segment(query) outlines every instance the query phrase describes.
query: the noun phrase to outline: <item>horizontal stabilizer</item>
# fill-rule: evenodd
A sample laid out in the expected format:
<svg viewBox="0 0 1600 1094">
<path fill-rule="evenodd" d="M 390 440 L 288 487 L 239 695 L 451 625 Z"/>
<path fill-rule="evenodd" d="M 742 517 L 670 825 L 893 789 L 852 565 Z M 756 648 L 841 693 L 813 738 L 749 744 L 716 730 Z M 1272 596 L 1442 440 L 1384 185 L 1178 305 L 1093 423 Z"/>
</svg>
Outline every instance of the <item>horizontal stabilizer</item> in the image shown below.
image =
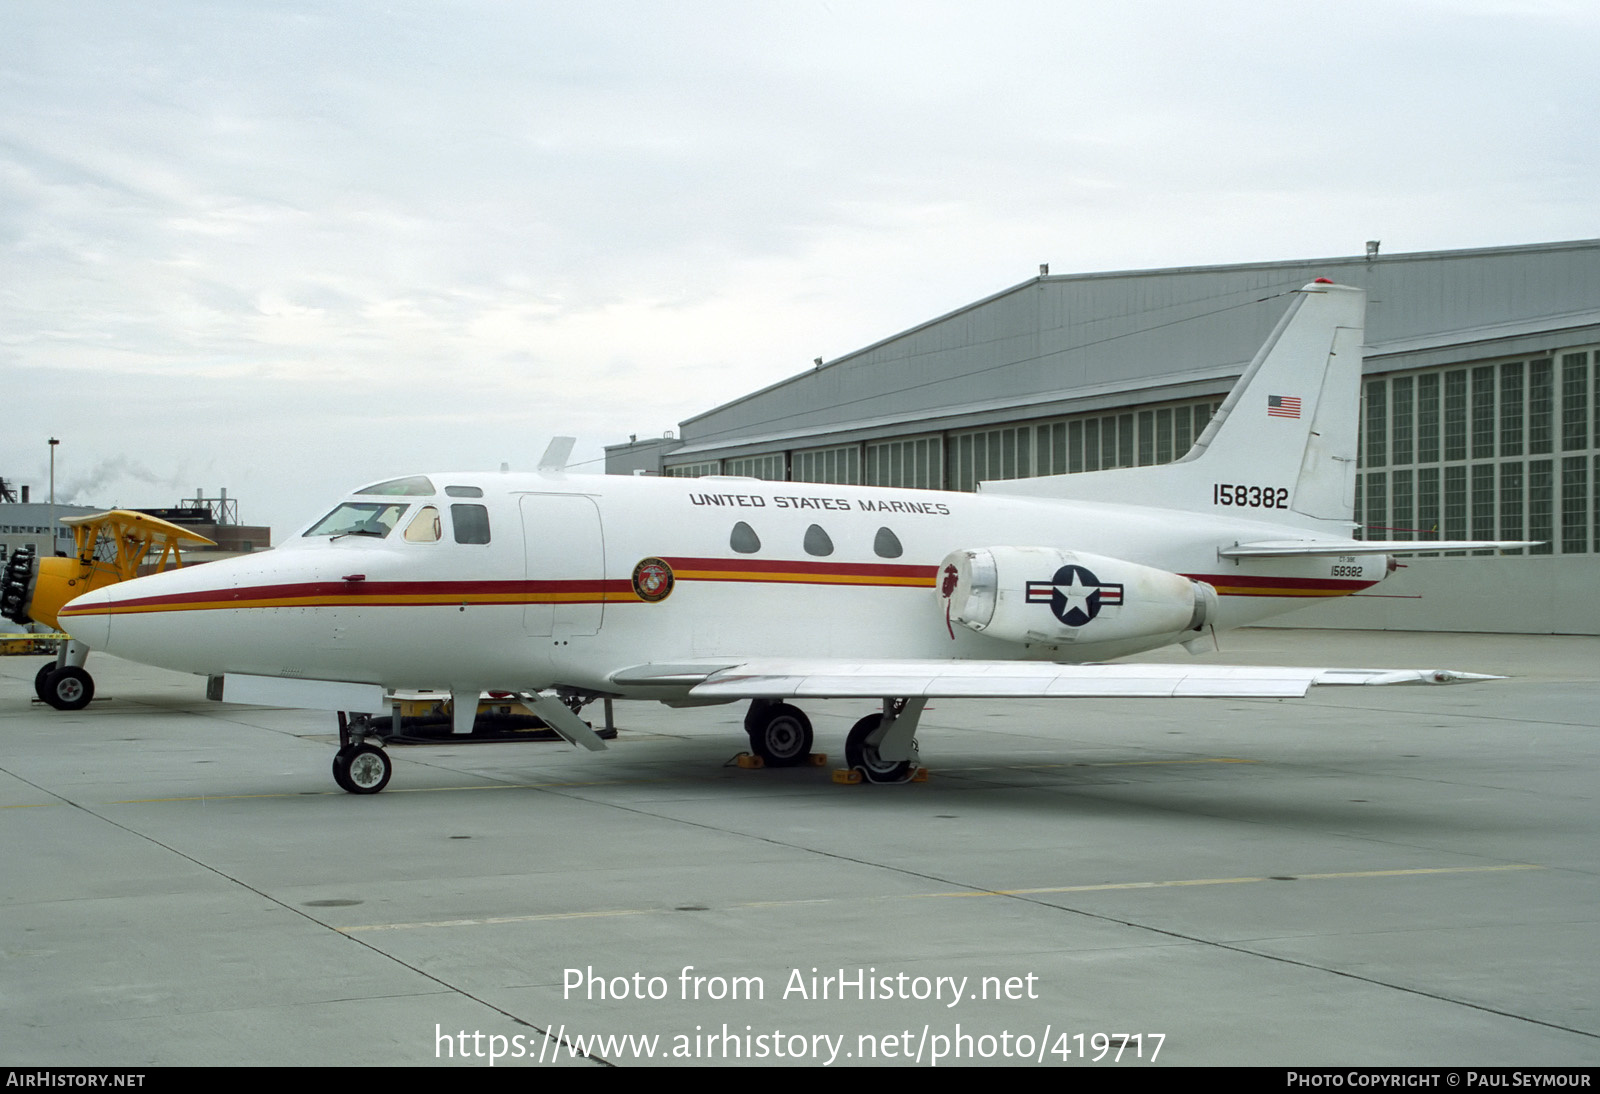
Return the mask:
<svg viewBox="0 0 1600 1094">
<path fill-rule="evenodd" d="M 755 660 L 713 673 L 689 692 L 695 698 L 981 698 L 1075 697 L 1080 698 L 1302 698 L 1313 685 L 1374 685 L 1455 683 L 1499 678 L 1444 670 L 1346 669 L 1159 664 L 1100 664 L 1066 665 L 1039 662 L 786 660 Z"/>
<path fill-rule="evenodd" d="M 1301 540 L 1286 539 L 1237 544 L 1217 551 L 1220 557 L 1233 559 L 1250 558 L 1326 557 L 1350 555 L 1405 554 L 1496 549 L 1505 550 L 1537 546 L 1544 541 L 1443 541 Z"/>
</svg>

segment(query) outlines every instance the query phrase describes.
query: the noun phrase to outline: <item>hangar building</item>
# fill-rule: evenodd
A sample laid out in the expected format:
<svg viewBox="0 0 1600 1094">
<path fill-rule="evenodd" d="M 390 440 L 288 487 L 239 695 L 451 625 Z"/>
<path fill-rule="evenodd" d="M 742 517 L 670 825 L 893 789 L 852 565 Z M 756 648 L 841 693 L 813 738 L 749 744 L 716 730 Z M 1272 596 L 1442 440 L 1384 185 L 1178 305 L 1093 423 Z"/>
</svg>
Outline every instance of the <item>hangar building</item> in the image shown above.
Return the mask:
<svg viewBox="0 0 1600 1094">
<path fill-rule="evenodd" d="M 1281 316 L 1291 291 L 1320 276 L 1367 289 L 1368 305 L 1357 518 L 1365 538 L 1538 539 L 1545 545 L 1499 558 L 1420 557 L 1369 594 L 1295 612 L 1293 625 L 1600 634 L 1600 239 L 1548 244 L 1388 255 L 1371 243 L 1365 256 L 1104 273 L 1039 276 L 684 421 L 677 436 L 607 447 L 607 472 L 751 476 L 768 479 L 971 491 L 981 481 L 1164 463 L 1182 456 Z"/>
</svg>

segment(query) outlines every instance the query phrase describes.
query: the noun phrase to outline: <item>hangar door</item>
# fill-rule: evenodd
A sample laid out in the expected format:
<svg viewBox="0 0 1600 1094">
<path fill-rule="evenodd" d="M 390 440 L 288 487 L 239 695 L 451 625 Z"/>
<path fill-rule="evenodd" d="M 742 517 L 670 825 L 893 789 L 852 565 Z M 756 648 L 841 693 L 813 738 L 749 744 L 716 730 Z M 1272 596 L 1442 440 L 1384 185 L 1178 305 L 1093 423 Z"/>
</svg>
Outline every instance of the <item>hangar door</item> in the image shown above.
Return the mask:
<svg viewBox="0 0 1600 1094">
<path fill-rule="evenodd" d="M 591 635 L 599 632 L 603 617 L 604 548 L 599 510 L 590 498 L 576 495 L 533 494 L 521 496 L 520 506 L 525 548 L 526 571 L 530 600 L 525 604 L 524 621 L 526 634 L 540 636 Z"/>
</svg>

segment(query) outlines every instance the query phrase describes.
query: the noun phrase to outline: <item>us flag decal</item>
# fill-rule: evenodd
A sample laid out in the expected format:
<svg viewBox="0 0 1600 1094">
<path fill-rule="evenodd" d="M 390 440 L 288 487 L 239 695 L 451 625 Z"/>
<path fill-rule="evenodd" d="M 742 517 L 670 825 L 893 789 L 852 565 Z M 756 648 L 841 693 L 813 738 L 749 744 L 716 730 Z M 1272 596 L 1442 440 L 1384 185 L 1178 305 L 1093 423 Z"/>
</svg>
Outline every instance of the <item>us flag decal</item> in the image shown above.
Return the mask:
<svg viewBox="0 0 1600 1094">
<path fill-rule="evenodd" d="M 1301 398 L 1293 396 L 1269 395 L 1267 401 L 1267 416 L 1290 418 L 1299 418 L 1301 414 Z"/>
</svg>

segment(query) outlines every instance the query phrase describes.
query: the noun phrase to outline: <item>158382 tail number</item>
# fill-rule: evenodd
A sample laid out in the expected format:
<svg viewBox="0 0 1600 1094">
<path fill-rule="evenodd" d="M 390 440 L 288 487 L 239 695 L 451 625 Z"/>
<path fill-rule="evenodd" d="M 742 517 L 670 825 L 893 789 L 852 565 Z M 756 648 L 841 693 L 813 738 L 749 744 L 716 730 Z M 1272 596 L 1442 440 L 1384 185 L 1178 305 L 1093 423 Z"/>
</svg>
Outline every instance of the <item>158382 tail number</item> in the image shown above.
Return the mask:
<svg viewBox="0 0 1600 1094">
<path fill-rule="evenodd" d="M 1213 505 L 1257 508 L 1288 509 L 1289 490 L 1283 487 L 1231 484 L 1213 484 Z"/>
</svg>

